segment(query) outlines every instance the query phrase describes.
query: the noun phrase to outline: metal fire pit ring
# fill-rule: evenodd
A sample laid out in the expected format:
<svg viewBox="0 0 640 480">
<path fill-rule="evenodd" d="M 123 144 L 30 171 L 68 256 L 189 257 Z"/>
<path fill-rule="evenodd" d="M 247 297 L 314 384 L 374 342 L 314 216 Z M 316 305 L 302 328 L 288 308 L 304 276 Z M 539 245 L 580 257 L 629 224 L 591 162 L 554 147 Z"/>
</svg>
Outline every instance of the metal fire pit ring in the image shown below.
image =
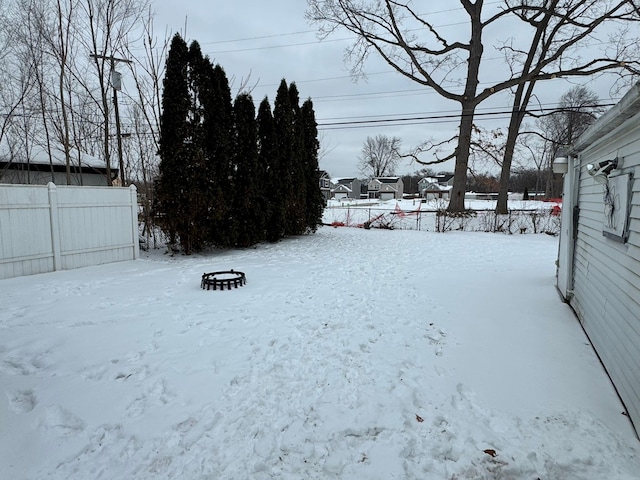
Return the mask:
<svg viewBox="0 0 640 480">
<path fill-rule="evenodd" d="M 221 271 L 202 274 L 201 287 L 202 289 L 211 290 L 209 289 L 218 290 L 224 290 L 225 286 L 230 291 L 232 287 L 237 288 L 246 284 L 246 277 L 244 272 L 236 271 L 232 270 L 226 271 Z"/>
</svg>

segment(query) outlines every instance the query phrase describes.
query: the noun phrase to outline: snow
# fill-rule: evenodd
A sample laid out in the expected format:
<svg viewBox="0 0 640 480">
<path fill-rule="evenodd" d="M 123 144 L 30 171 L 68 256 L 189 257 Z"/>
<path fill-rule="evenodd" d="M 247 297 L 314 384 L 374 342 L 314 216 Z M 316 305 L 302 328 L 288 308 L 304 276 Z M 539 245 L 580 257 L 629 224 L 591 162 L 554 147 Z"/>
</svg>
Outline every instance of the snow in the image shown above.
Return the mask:
<svg viewBox="0 0 640 480">
<path fill-rule="evenodd" d="M 0 281 L 0 478 L 5 479 L 343 479 L 637 479 L 640 468 L 640 445 L 609 380 L 571 309 L 559 299 L 554 282 L 558 238 L 550 236 L 455 232 L 440 234 L 431 232 L 321 227 L 316 234 L 244 250 L 171 257 L 150 251 L 140 260 Z M 230 291 L 201 290 L 202 273 L 232 269 L 246 272 L 247 285 Z"/>
</svg>

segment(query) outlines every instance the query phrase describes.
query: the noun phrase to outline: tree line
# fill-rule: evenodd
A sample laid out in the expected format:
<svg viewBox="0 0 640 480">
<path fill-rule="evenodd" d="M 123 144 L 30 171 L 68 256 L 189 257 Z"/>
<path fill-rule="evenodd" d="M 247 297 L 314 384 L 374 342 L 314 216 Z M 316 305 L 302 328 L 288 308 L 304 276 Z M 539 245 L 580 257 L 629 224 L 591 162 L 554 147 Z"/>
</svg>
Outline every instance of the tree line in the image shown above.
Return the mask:
<svg viewBox="0 0 640 480">
<path fill-rule="evenodd" d="M 540 177 L 540 172 L 535 168 L 529 168 L 524 167 L 515 169 L 511 172 L 510 183 L 510 192 L 527 193 L 532 196 L 536 193 L 536 199 L 553 198 L 559 197 L 561 185 L 560 186 L 554 177 L 549 178 L 545 173 Z M 500 174 L 482 173 L 469 174 L 467 177 L 467 187 L 469 192 L 482 193 L 488 193 L 497 194 L 500 182 Z M 427 168 L 399 177 L 403 180 L 404 194 L 419 195 L 419 181 L 426 177 L 434 177 L 437 175 L 453 175 L 453 172 L 442 171 L 437 173 L 432 169 Z M 547 181 L 552 183 L 547 191 Z"/>
<path fill-rule="evenodd" d="M 324 204 L 318 181 L 318 149 L 317 128 L 312 100 L 308 99 L 300 106 L 299 93 L 295 84 L 282 80 L 277 90 L 273 110 L 266 96 L 259 105 L 257 113 L 250 93 L 240 93 L 233 102 L 228 80 L 223 68 L 203 55 L 197 40 L 188 45 L 179 34 L 175 34 L 171 42 L 166 64 L 161 103 L 159 151 L 160 155 L 159 174 L 155 188 L 155 215 L 160 225 L 168 235 L 171 245 L 187 254 L 209 247 L 247 247 L 263 241 L 276 241 L 284 237 L 315 231 L 320 223 Z"/>
</svg>

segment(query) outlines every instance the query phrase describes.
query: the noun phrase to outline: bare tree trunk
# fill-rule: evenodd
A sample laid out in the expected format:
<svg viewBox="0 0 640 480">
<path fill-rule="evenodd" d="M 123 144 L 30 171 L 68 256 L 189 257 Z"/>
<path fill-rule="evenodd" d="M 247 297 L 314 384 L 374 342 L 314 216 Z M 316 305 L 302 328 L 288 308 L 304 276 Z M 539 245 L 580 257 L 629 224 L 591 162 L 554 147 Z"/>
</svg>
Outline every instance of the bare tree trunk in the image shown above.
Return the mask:
<svg viewBox="0 0 640 480">
<path fill-rule="evenodd" d="M 461 101 L 462 115 L 456 152 L 456 160 L 454 174 L 454 182 L 449 203 L 447 210 L 453 212 L 465 211 L 464 203 L 472 133 L 473 129 L 473 119 L 477 103 L 476 98 L 480 66 L 483 52 L 482 35 L 483 24 L 482 26 L 481 16 L 483 1 L 479 0 L 474 4 L 466 1 L 462 2 L 471 19 L 471 38 L 469 44 L 469 51 L 466 83 L 463 97 Z"/>
<path fill-rule="evenodd" d="M 63 136 L 62 141 L 65 156 L 66 174 L 66 181 L 67 185 L 71 185 L 71 167 L 70 146 L 69 123 L 65 100 L 66 96 L 65 87 L 68 46 L 69 24 L 72 13 L 73 5 L 69 4 L 69 9 L 67 21 L 67 26 L 63 25 L 63 14 L 61 0 L 57 0 L 58 39 L 59 43 L 59 58 L 60 66 L 58 81 L 58 87 L 63 128 L 62 132 Z"/>
<path fill-rule="evenodd" d="M 496 209 L 497 214 L 508 214 L 508 194 L 511 169 L 516 143 L 518 137 L 521 124 L 524 118 L 525 110 L 520 107 L 521 101 L 516 98 L 510 120 L 502 165 Z M 518 86 L 516 97 L 521 97 L 521 88 L 524 84 Z M 527 105 L 528 98 L 526 102 L 521 104 Z"/>
<path fill-rule="evenodd" d="M 456 159 L 454 173 L 454 182 L 447 210 L 453 212 L 457 212 L 465 210 L 465 202 L 466 184 L 470 151 L 471 137 L 473 129 L 473 113 L 476 105 L 472 105 L 468 108 L 463 107 L 462 119 L 460 123 L 460 129 L 457 149 L 456 150 Z"/>
</svg>

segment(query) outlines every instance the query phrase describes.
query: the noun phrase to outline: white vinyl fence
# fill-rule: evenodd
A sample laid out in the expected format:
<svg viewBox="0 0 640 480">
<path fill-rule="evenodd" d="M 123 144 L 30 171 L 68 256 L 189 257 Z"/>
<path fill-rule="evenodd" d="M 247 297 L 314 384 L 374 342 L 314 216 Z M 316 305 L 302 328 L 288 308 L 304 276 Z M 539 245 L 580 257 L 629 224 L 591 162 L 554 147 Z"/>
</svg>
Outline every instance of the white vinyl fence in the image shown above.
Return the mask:
<svg viewBox="0 0 640 480">
<path fill-rule="evenodd" d="M 57 186 L 50 182 L 47 186 L 9 185 L 0 185 L 0 279 L 136 259 L 139 257 L 137 202 L 136 188 Z"/>
</svg>

